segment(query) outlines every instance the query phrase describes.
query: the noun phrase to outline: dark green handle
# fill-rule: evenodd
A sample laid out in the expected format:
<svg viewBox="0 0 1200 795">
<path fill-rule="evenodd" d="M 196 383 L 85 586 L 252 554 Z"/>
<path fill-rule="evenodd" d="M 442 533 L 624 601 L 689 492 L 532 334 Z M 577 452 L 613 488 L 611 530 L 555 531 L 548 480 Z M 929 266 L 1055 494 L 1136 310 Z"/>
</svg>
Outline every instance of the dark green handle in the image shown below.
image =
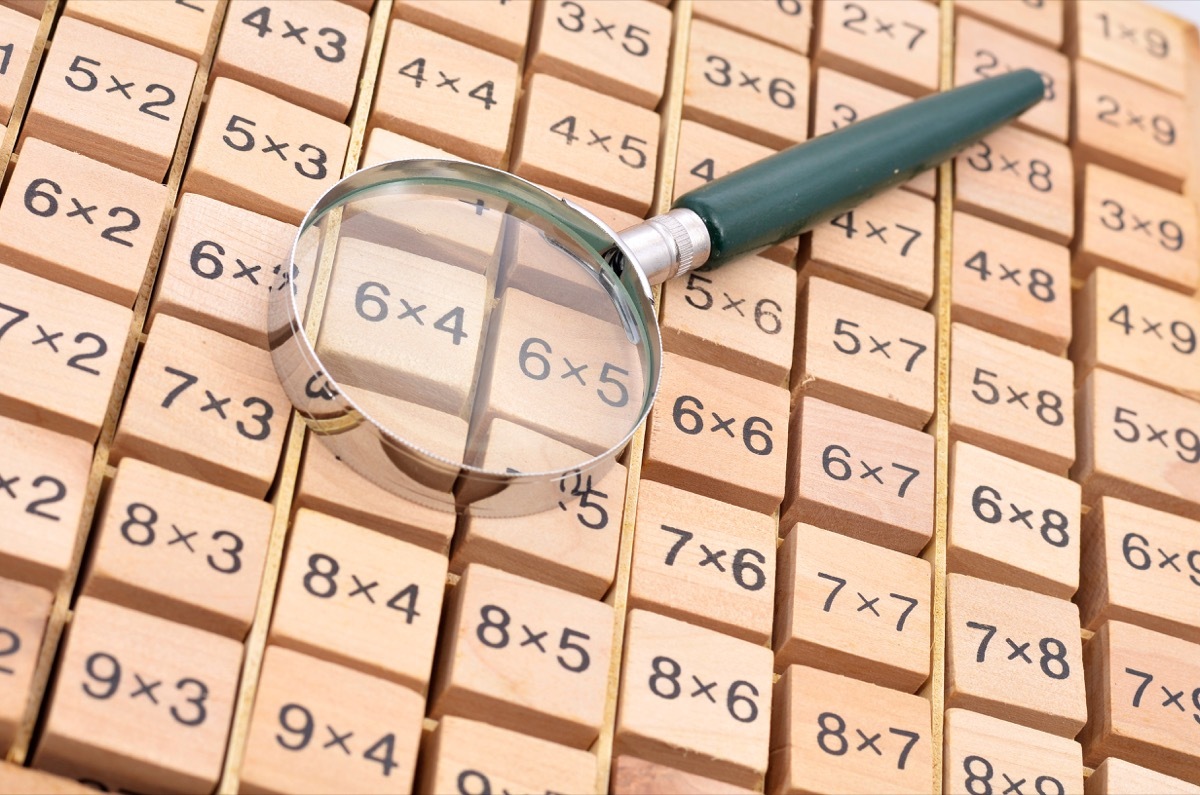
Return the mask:
<svg viewBox="0 0 1200 795">
<path fill-rule="evenodd" d="M 785 150 L 678 197 L 673 207 L 691 209 L 703 219 L 710 233 L 712 248 L 707 264 L 713 266 L 791 238 L 825 220 L 854 207 L 874 195 L 939 164 L 1036 104 L 1043 97 L 1044 84 L 1036 71 L 1025 69 L 924 98 Z"/>
</svg>

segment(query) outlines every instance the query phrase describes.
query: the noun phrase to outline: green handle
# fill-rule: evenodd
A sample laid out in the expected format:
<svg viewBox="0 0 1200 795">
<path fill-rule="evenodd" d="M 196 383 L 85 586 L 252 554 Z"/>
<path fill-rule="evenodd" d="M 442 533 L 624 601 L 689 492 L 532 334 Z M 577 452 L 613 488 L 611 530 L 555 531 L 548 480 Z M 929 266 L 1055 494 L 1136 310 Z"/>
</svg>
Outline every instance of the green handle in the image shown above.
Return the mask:
<svg viewBox="0 0 1200 795">
<path fill-rule="evenodd" d="M 718 266 L 737 257 L 789 239 L 827 219 L 855 207 L 872 196 L 945 161 L 1040 101 L 1045 88 L 1038 73 L 1027 68 L 1012 73 L 926 97 L 777 153 L 679 197 L 673 207 L 695 211 L 708 227 L 712 246 L 707 265 Z"/>
</svg>

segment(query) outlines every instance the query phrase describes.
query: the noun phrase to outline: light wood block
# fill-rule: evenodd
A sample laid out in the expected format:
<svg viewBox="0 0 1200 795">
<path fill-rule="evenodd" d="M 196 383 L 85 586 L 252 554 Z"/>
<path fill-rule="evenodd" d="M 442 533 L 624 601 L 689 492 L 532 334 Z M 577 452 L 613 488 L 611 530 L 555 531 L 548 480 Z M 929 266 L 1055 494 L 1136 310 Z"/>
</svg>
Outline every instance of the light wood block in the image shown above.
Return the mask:
<svg viewBox="0 0 1200 795">
<path fill-rule="evenodd" d="M 800 295 L 802 329 L 795 355 L 792 385 L 794 395 L 814 397 L 910 427 L 923 428 L 933 414 L 935 323 L 932 314 L 823 279 L 811 278 Z"/>
<path fill-rule="evenodd" d="M 1200 284 L 1200 250 L 1196 243 L 1197 211 L 1192 201 L 1173 192 L 1089 163 L 1085 168 L 1079 239 L 1073 264 L 1075 276 L 1085 277 L 1096 267 L 1107 267 L 1185 293 L 1194 293 Z"/>
<path fill-rule="evenodd" d="M 540 7 L 532 25 L 528 65 L 532 72 L 556 76 L 646 108 L 655 108 L 663 94 L 672 26 L 672 14 L 668 9 L 645 0 L 562 0 Z"/>
<path fill-rule="evenodd" d="M 18 11 L 26 15 L 38 18 L 42 16 L 44 9 L 47 4 L 47 0 L 0 0 L 0 4 Z"/>
<path fill-rule="evenodd" d="M 510 138 L 515 118 L 520 71 L 518 65 L 504 57 L 401 20 L 391 22 L 379 84 L 375 94 L 370 123 L 458 154 L 469 160 L 501 168 L 507 164 Z"/>
<path fill-rule="evenodd" d="M 775 584 L 775 523 L 770 517 L 650 481 L 641 482 L 628 597 L 629 608 L 642 608 L 758 644 L 770 641 Z"/>
<path fill-rule="evenodd" d="M 141 41 L 198 61 L 203 54 L 216 17 L 217 0 L 176 0 L 170 3 L 160 3 L 153 14 L 145 13 L 145 3 L 141 0 L 68 0 L 63 7 L 63 14 Z"/>
<path fill-rule="evenodd" d="M 368 132 L 361 159 L 361 167 L 365 168 L 394 160 L 417 158 L 426 158 L 456 160 L 461 160 L 462 158 L 435 147 L 381 128 L 371 128 Z"/>
<path fill-rule="evenodd" d="M 813 23 L 814 3 L 803 0 L 755 0 L 733 4 L 719 0 L 697 0 L 693 5 L 693 17 L 716 23 L 730 29 L 756 37 L 772 44 L 791 49 L 801 54 L 808 54 Z"/>
<path fill-rule="evenodd" d="M 424 710 L 423 698 L 408 688 L 280 647 L 266 647 L 240 773 L 240 793 L 318 793 L 338 791 L 385 794 L 411 790 L 413 783 Z"/>
<path fill-rule="evenodd" d="M 533 0 L 419 0 L 399 0 L 393 4 L 393 16 L 400 18 L 518 62 L 524 61 L 533 7 Z"/>
<path fill-rule="evenodd" d="M 83 593 L 242 641 L 254 617 L 273 512 L 269 504 L 130 459 L 123 460 L 110 486 L 84 582 Z"/>
<path fill-rule="evenodd" d="M 1099 764 L 1085 782 L 1084 789 L 1085 795 L 1135 795 L 1146 792 L 1162 793 L 1166 795 L 1200 795 L 1200 787 L 1189 783 L 1116 758 L 1110 757 Z"/>
<path fill-rule="evenodd" d="M 1200 523 L 1110 497 L 1102 497 L 1087 515 L 1084 527 L 1083 560 L 1083 581 L 1078 598 L 1084 628 L 1096 631 L 1103 622 L 1110 619 L 1128 622 L 1200 644 Z"/>
<path fill-rule="evenodd" d="M 333 0 L 232 0 L 212 68 L 212 77 L 226 77 L 254 86 L 294 104 L 339 121 L 346 120 L 354 98 L 366 43 L 369 18 L 365 12 Z"/>
<path fill-rule="evenodd" d="M 1078 152 L 1084 160 L 1117 170 L 1173 191 L 1180 191 L 1188 174 L 1192 135 L 1189 112 L 1183 98 L 1169 92 L 1147 86 L 1143 82 L 1081 60 L 1076 67 L 1076 97 L 1074 121 Z"/>
<path fill-rule="evenodd" d="M 512 172 L 529 180 L 596 201 L 607 206 L 644 216 L 652 198 L 657 162 L 660 118 L 657 113 L 544 74 L 533 74 L 527 82 L 510 161 Z"/>
<path fill-rule="evenodd" d="M 667 352 L 664 356 L 659 393 L 650 415 L 643 466 L 643 476 L 764 514 L 772 513 L 783 499 L 787 453 L 786 439 L 788 391 Z"/>
<path fill-rule="evenodd" d="M 0 541 L 0 566 L 5 576 L 54 590 L 70 564 L 79 527 L 92 460 L 91 443 L 56 433 L 45 428 L 0 418 L 0 439 L 6 452 L 4 464 L 0 469 L 0 523 L 6 529 Z"/>
<path fill-rule="evenodd" d="M 1013 3 L 1008 0 L 958 0 L 955 5 L 956 12 L 976 17 L 1021 36 L 1038 41 L 1057 49 L 1061 49 L 1064 37 L 1064 0 L 1034 0 L 1030 2 Z"/>
<path fill-rule="evenodd" d="M 806 665 L 907 692 L 915 692 L 929 675 L 931 569 L 928 562 L 806 524 L 798 524 L 791 530 L 779 551 L 780 598 L 776 608 L 774 642 L 776 671 L 792 665 Z"/>
<path fill-rule="evenodd" d="M 932 536 L 934 503 L 934 439 L 930 435 L 812 398 L 798 399 L 791 428 L 787 494 L 783 506 L 780 525 L 785 534 L 800 521 L 907 554 L 917 554 Z"/>
<path fill-rule="evenodd" d="M 857 2 L 834 4 L 823 14 L 817 34 L 814 61 L 823 66 L 828 66 L 910 96 L 918 96 L 936 91 L 938 83 L 939 32 L 939 9 L 919 0 L 857 0 Z"/>
<path fill-rule="evenodd" d="M 142 351 L 116 432 L 110 463 L 129 455 L 214 485 L 262 498 L 273 481 L 290 408 L 267 351 L 166 316 L 159 318 Z"/>
<path fill-rule="evenodd" d="M 4 199 L 0 203 L 0 261 L 125 306 L 132 305 L 142 285 L 160 222 L 167 207 L 167 189 L 159 184 L 39 140 L 28 139 L 23 144 Z"/>
<path fill-rule="evenodd" d="M 956 198 L 955 209 L 965 210 L 982 217 L 1060 244 L 1067 244 L 1074 235 L 1073 168 L 1071 152 L 1066 145 L 1007 125 L 968 148 L 955 159 Z"/>
<path fill-rule="evenodd" d="M 687 119 L 682 119 L 680 129 L 673 187 L 675 198 L 705 184 L 773 154 L 773 149 Z M 799 238 L 793 238 L 761 252 L 760 256 L 787 265 L 795 262 L 799 248 Z"/>
<path fill-rule="evenodd" d="M 813 91 L 812 130 L 813 137 L 819 136 L 907 103 L 912 100 L 909 96 L 827 67 L 816 69 L 816 78 Z M 932 199 L 936 194 L 936 171 L 930 170 L 915 177 L 900 186 Z"/>
<path fill-rule="evenodd" d="M 1012 34 L 969 16 L 959 16 L 956 21 L 956 33 L 954 71 L 954 86 L 965 85 L 1025 68 L 1036 70 L 1044 82 L 1044 94 L 1041 102 L 1017 118 L 1015 125 L 1066 142 L 1068 135 L 1068 120 L 1071 102 L 1071 70 L 1068 58 L 1060 52 L 1032 41 L 1026 36 Z"/>
<path fill-rule="evenodd" d="M 1087 720 L 1078 608 L 1071 602 L 959 574 L 947 574 L 946 706 L 965 708 L 1064 737 L 1074 737 Z"/>
<path fill-rule="evenodd" d="M 1064 473 L 1076 459 L 1074 406 L 1072 399 L 1073 370 L 1071 361 L 959 324 L 953 324 L 952 332 L 950 395 L 951 417 L 950 438 L 981 446 L 1005 456 L 1055 473 Z"/>
<path fill-rule="evenodd" d="M 1187 24 L 1180 18 L 1153 6 L 1128 0 L 1119 0 L 1111 3 L 1083 5 L 1079 10 L 1072 35 L 1068 37 L 1067 50 L 1073 57 L 1107 66 L 1180 95 L 1186 91 Z"/>
<path fill-rule="evenodd" d="M 1200 460 L 1200 406 L 1194 401 L 1103 370 L 1095 370 L 1083 383 L 1076 393 L 1077 431 L 1079 459 L 1071 473 L 1071 477 L 1082 484 L 1085 504 L 1093 504 L 1102 494 L 1134 502 L 1200 520 L 1200 480 L 1195 473 Z"/>
<path fill-rule="evenodd" d="M 1109 621 L 1087 642 L 1084 652 L 1087 671 L 1089 722 L 1078 737 L 1083 746 L 1085 764 L 1095 767 L 1106 757 L 1116 756 L 1135 760 L 1153 770 L 1200 786 L 1200 769 L 1194 737 L 1195 725 L 1200 716 L 1200 687 L 1200 647 L 1192 643 L 1118 621 Z"/>
<path fill-rule="evenodd" d="M 1016 793 L 1024 785 L 1040 793 L 1065 792 L 1083 792 L 1082 753 L 1080 745 L 1075 741 L 962 709 L 950 709 L 945 712 L 943 766 L 943 793 L 967 795 L 988 787 L 1007 788 Z"/>
<path fill-rule="evenodd" d="M 924 793 L 932 791 L 931 713 L 928 700 L 839 675 L 800 666 L 790 666 L 775 685 L 775 709 L 772 715 L 773 741 L 770 777 L 765 791 L 777 795 L 807 792 L 831 792 Z"/>
<path fill-rule="evenodd" d="M 20 792 L 29 795 L 92 795 L 96 790 L 74 780 L 23 767 L 0 760 L 0 787 L 9 792 Z"/>
<path fill-rule="evenodd" d="M 106 416 L 132 314 L 129 309 L 0 265 L 0 281 L 4 286 L 0 346 L 5 351 L 0 363 L 0 414 L 93 443 Z"/>
<path fill-rule="evenodd" d="M 651 762 L 685 767 L 692 773 L 754 790 L 760 787 L 766 774 L 771 716 L 771 655 L 769 649 L 640 609 L 628 613 L 614 749 L 617 754 L 635 753 Z"/>
<path fill-rule="evenodd" d="M 788 384 L 795 333 L 797 278 L 794 269 L 759 256 L 746 256 L 715 270 L 700 269 L 665 284 L 661 300 L 660 329 L 666 350 L 776 385 Z"/>
<path fill-rule="evenodd" d="M 797 53 L 698 19 L 691 26 L 684 94 L 683 117 L 772 148 L 779 149 L 804 141 L 808 136 L 808 105 L 809 59 Z"/>
<path fill-rule="evenodd" d="M 894 189 L 885 192 L 815 228 L 812 233 L 810 259 L 803 265 L 802 280 L 812 276 L 821 277 L 913 306 L 924 307 L 932 298 L 934 265 L 934 203 L 929 199 L 906 190 Z"/>
<path fill-rule="evenodd" d="M 953 320 L 1058 355 L 1064 354 L 1071 339 L 1072 327 L 1070 288 L 1071 271 L 1069 250 L 1064 246 L 961 212 L 955 212 L 953 218 L 951 308 Z"/>
<path fill-rule="evenodd" d="M 440 720 L 436 729 L 426 738 L 422 755 L 423 772 L 419 791 L 424 792 L 505 792 L 589 792 L 595 787 L 597 760 L 592 753 L 516 733 L 480 722 L 449 715 Z"/>
<path fill-rule="evenodd" d="M 678 795 L 707 795 L 714 792 L 728 793 L 728 795 L 750 795 L 755 791 L 662 765 L 646 761 L 632 756 L 622 755 L 614 759 L 611 782 L 612 791 L 627 795 L 664 795 L 669 792 Z"/>
<path fill-rule="evenodd" d="M 1081 540 L 1081 486 L 1067 479 L 960 441 L 952 446 L 948 542 L 948 570 L 1009 585 L 1069 600 L 1078 587 Z"/>
<path fill-rule="evenodd" d="M 198 193 L 293 224 L 299 223 L 313 202 L 340 178 L 349 136 L 349 127 L 247 85 L 225 78 L 212 80 L 208 103 L 192 146 L 189 167 L 181 190 Z"/>
<path fill-rule="evenodd" d="M 0 50 L 0 124 L 8 124 L 33 48 L 39 27 L 38 20 L 10 8 L 0 7 Z"/>
<path fill-rule="evenodd" d="M 1103 367 L 1200 400 L 1200 367 L 1196 367 L 1197 335 L 1200 331 L 1200 305 L 1194 299 L 1113 271 L 1101 268 L 1094 271 L 1082 289 L 1075 293 L 1077 330 L 1072 352 L 1079 382 L 1094 368 Z"/>
<path fill-rule="evenodd" d="M 23 134 L 51 142 L 154 181 L 162 181 L 172 159 L 196 69 L 196 61 L 67 16 L 59 20 L 23 125 Z"/>
<path fill-rule="evenodd" d="M 269 642 L 360 670 L 370 675 L 395 681 L 423 695 L 428 687 L 441 608 L 447 564 L 444 556 L 334 518 L 306 510 L 299 510 L 294 519 L 270 631 Z"/>
<path fill-rule="evenodd" d="M 236 641 L 84 596 L 77 601 L 61 655 L 57 676 L 43 713 L 45 722 L 32 764 L 40 769 L 138 791 L 175 792 L 212 791 L 220 774 L 241 667 L 243 647 Z"/>
<path fill-rule="evenodd" d="M 48 590 L 8 579 L 0 579 L 0 601 L 4 606 L 4 614 L 0 621 L 0 683 L 4 684 L 0 692 L 0 754 L 7 754 L 16 733 L 21 727 L 32 685 L 53 600 L 53 594 Z M 4 774 L 0 771 L 0 785 L 4 784 Z"/>
<path fill-rule="evenodd" d="M 439 659 L 441 667 L 430 695 L 430 717 L 458 715 L 580 749 L 589 747 L 598 735 L 603 717 L 611 653 L 614 616 L 611 606 L 474 563 L 468 566 L 451 596 Z"/>
</svg>

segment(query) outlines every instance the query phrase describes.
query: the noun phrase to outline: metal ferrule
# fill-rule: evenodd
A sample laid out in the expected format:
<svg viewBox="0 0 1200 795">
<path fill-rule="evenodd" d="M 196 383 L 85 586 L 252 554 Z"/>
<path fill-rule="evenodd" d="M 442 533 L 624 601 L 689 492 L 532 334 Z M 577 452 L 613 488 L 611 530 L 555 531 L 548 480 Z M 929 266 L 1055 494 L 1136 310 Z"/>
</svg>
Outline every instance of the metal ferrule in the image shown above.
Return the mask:
<svg viewBox="0 0 1200 795">
<path fill-rule="evenodd" d="M 682 275 L 701 266 L 708 260 L 711 250 L 710 236 L 702 219 L 690 209 L 676 208 L 620 232 L 620 239 L 634 255 L 634 259 L 651 285 L 658 284 Z"/>
</svg>

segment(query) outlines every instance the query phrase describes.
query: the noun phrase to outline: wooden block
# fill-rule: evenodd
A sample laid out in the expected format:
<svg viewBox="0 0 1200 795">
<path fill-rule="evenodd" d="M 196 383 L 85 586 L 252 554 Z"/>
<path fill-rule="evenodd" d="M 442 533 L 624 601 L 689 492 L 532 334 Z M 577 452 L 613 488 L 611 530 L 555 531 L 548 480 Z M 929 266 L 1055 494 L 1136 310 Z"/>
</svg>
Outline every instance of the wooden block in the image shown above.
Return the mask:
<svg viewBox="0 0 1200 795">
<path fill-rule="evenodd" d="M 976 17 L 1021 36 L 1038 41 L 1055 49 L 1061 49 L 1064 37 L 1064 0 L 1035 0 L 1031 2 L 1013 3 L 1008 0 L 957 0 L 954 10 Z"/>
<path fill-rule="evenodd" d="M 1196 367 L 1197 334 L 1200 329 L 1200 305 L 1193 298 L 1099 267 L 1075 295 L 1076 304 L 1075 319 L 1077 327 L 1072 353 L 1079 382 L 1095 367 L 1109 369 L 1200 400 L 1200 368 Z"/>
<path fill-rule="evenodd" d="M 1044 82 L 1044 94 L 1041 102 L 1017 118 L 1015 125 L 1066 142 L 1071 98 L 1071 73 L 1069 60 L 1066 56 L 1046 46 L 1029 41 L 1027 37 L 1012 34 L 967 16 L 957 18 L 957 27 L 954 68 L 954 85 L 961 86 L 1024 68 L 1032 69 L 1038 72 Z"/>
<path fill-rule="evenodd" d="M 934 203 L 929 199 L 905 190 L 895 189 L 885 192 L 815 228 L 812 233 L 810 257 L 801 274 L 802 280 L 815 275 L 910 305 L 922 307 L 930 301 L 933 291 L 934 256 Z"/>
<path fill-rule="evenodd" d="M 931 569 L 928 562 L 803 523 L 792 528 L 779 551 L 779 575 L 782 586 L 776 611 L 774 641 L 775 669 L 781 671 L 793 664 L 812 666 L 906 692 L 915 692 L 930 674 Z"/>
<path fill-rule="evenodd" d="M 955 159 L 956 210 L 964 210 L 1010 227 L 1033 234 L 1055 243 L 1067 244 L 1074 235 L 1073 168 L 1070 151 L 1067 145 L 1006 125 L 967 149 Z"/>
<path fill-rule="evenodd" d="M 643 476 L 764 514 L 772 514 L 783 498 L 787 451 L 786 437 L 788 398 L 787 390 L 673 354 L 664 354 L 659 393 L 649 419 L 643 466 Z"/>
<path fill-rule="evenodd" d="M 5 351 L 0 366 L 0 414 L 93 443 L 105 418 L 132 318 L 131 310 L 0 265 L 0 282 L 4 285 L 0 344 Z"/>
<path fill-rule="evenodd" d="M 1188 174 L 1191 143 L 1190 115 L 1183 98 L 1169 92 L 1147 86 L 1143 82 L 1081 60 L 1076 67 L 1075 127 L 1079 153 L 1083 159 L 1178 192 Z"/>
<path fill-rule="evenodd" d="M 1186 91 L 1187 36 L 1188 26 L 1184 20 L 1148 4 L 1119 0 L 1101 5 L 1084 4 L 1077 13 L 1073 33 L 1067 41 L 1068 53 L 1075 57 L 1114 68 L 1126 74 L 1181 95 Z"/>
<path fill-rule="evenodd" d="M 934 441 L 933 436 L 809 397 L 798 399 L 791 428 L 787 494 L 783 506 L 780 525 L 785 535 L 796 522 L 804 522 L 908 554 L 917 554 L 932 536 L 934 503 Z"/>
<path fill-rule="evenodd" d="M 205 484 L 132 459 L 123 460 L 110 486 L 83 587 L 82 593 L 243 641 L 254 617 L 274 510 L 267 503 Z"/>
<path fill-rule="evenodd" d="M 923 428 L 933 414 L 935 321 L 930 313 L 822 279 L 810 278 L 800 296 L 802 329 L 795 354 L 792 383 L 794 395 L 815 397 L 913 428 Z"/>
<path fill-rule="evenodd" d="M 649 610 L 762 645 L 770 640 L 775 586 L 775 521 L 770 517 L 650 481 L 641 482 L 628 597 L 629 607 Z"/>
<path fill-rule="evenodd" d="M 182 190 L 201 194 L 293 224 L 299 223 L 313 202 L 340 178 L 349 137 L 349 127 L 277 98 L 260 90 L 226 78 L 218 78 L 211 82 L 209 100 L 191 150 L 191 159 Z"/>
<path fill-rule="evenodd" d="M 0 124 L 8 124 L 35 42 L 39 28 L 39 20 L 9 8 L 0 7 L 0 56 Z"/>
<path fill-rule="evenodd" d="M 440 720 L 436 729 L 426 738 L 422 756 L 423 771 L 419 792 L 486 792 L 587 792 L 595 789 L 597 760 L 591 753 L 520 734 L 480 722 L 449 715 Z"/>
<path fill-rule="evenodd" d="M 948 532 L 948 570 L 1009 585 L 1069 600 L 1078 587 L 1081 540 L 1080 486 L 1067 479 L 960 441 L 953 444 Z"/>
<path fill-rule="evenodd" d="M 337 519 L 301 509 L 294 520 L 268 641 L 396 682 L 424 695 L 429 682 L 447 565 L 444 556 Z"/>
<path fill-rule="evenodd" d="M 524 61 L 534 0 L 450 0 L 398 0 L 393 6 L 393 16 L 400 18 L 518 62 Z"/>
<path fill-rule="evenodd" d="M 443 554 L 447 553 L 455 525 L 455 515 L 412 502 L 386 491 L 358 474 L 347 465 L 341 462 L 325 444 L 310 434 L 301 466 L 295 501 L 296 506 L 324 513 Z"/>
<path fill-rule="evenodd" d="M 656 764 L 631 756 L 617 756 L 614 761 L 611 781 L 612 790 L 623 795 L 664 795 L 671 793 L 678 795 L 707 795 L 714 792 L 728 793 L 732 795 L 750 795 L 755 791 L 662 765 Z"/>
<path fill-rule="evenodd" d="M 262 498 L 273 481 L 291 407 L 281 387 L 268 352 L 171 317 L 159 317 L 143 349 L 116 433 L 110 463 L 129 455 L 214 485 Z"/>
<path fill-rule="evenodd" d="M 501 168 L 507 164 L 510 136 L 514 122 L 520 69 L 517 64 L 501 56 L 401 20 L 392 21 L 370 123 L 442 148 L 474 161 Z"/>
<path fill-rule="evenodd" d="M 23 134 L 51 142 L 154 181 L 162 181 L 172 160 L 196 70 L 196 61 L 67 16 L 59 20 L 24 122 Z"/>
<path fill-rule="evenodd" d="M 243 646 L 234 640 L 82 596 L 76 603 L 49 702 L 43 711 L 44 723 L 32 764 L 41 769 L 138 791 L 175 792 L 212 791 L 220 774 L 242 661 Z"/>
<path fill-rule="evenodd" d="M 939 29 L 939 9 L 919 0 L 858 0 L 831 6 L 819 22 L 814 58 L 817 63 L 867 80 L 882 86 L 914 97 L 935 91 L 938 85 Z"/>
<path fill-rule="evenodd" d="M 759 256 L 746 256 L 715 270 L 703 268 L 689 272 L 685 278 L 664 284 L 661 302 L 660 328 L 664 349 L 775 385 L 788 384 L 795 333 L 797 278 L 794 269 Z"/>
<path fill-rule="evenodd" d="M 346 121 L 354 99 L 367 38 L 369 18 L 365 12 L 333 0 L 232 0 L 212 69 L 212 77 L 227 77 L 264 90 L 286 101 L 339 121 Z"/>
<path fill-rule="evenodd" d="M 240 773 L 241 793 L 354 791 L 360 793 L 408 792 L 413 782 L 424 711 L 423 698 L 408 688 L 280 647 L 266 647 Z"/>
<path fill-rule="evenodd" d="M 39 18 L 43 15 L 47 0 L 0 0 L 0 5 L 8 7 L 21 12 L 23 14 L 34 17 Z"/>
<path fill-rule="evenodd" d="M 1085 504 L 1093 504 L 1102 494 L 1134 501 L 1150 507 L 1200 520 L 1200 480 L 1195 475 L 1200 459 L 1200 408 L 1194 401 L 1103 370 L 1095 370 L 1083 383 L 1076 393 L 1077 431 L 1079 459 L 1071 473 L 1071 477 L 1082 484 Z"/>
<path fill-rule="evenodd" d="M 374 0 L 340 0 L 341 2 L 368 13 L 371 12 Z"/>
<path fill-rule="evenodd" d="M 655 108 L 663 94 L 672 28 L 672 12 L 646 0 L 562 0 L 540 8 L 532 27 L 528 66 L 533 73 L 548 74 L 583 85 L 646 108 Z"/>
<path fill-rule="evenodd" d="M 656 113 L 572 84 L 549 75 L 533 74 L 528 81 L 510 159 L 511 168 L 518 176 L 590 199 L 611 207 L 644 216 L 652 200 L 657 162 L 660 118 Z"/>
<path fill-rule="evenodd" d="M 1072 322 L 1070 292 L 1070 253 L 1066 247 L 962 212 L 953 214 L 952 320 L 1058 355 L 1064 354 L 1071 339 Z"/>
<path fill-rule="evenodd" d="M 959 574 L 947 574 L 946 707 L 961 707 L 1065 737 L 1074 737 L 1087 720 L 1078 608 L 1071 602 Z"/>
<path fill-rule="evenodd" d="M 629 611 L 614 746 L 616 754 L 635 753 L 651 762 L 687 767 L 689 772 L 750 789 L 760 789 L 767 768 L 771 710 L 771 654 L 767 648 L 642 610 Z"/>
<path fill-rule="evenodd" d="M 813 138 L 910 102 L 910 97 L 875 84 L 837 71 L 828 67 L 822 67 L 816 70 L 812 117 Z M 937 186 L 936 171 L 932 170 L 923 173 L 904 183 L 902 187 L 929 198 L 935 197 Z"/>
<path fill-rule="evenodd" d="M 67 0 L 63 10 L 63 16 L 72 17 L 198 61 L 204 53 L 216 16 L 217 0 L 176 0 L 170 3 L 160 3 L 154 14 L 145 14 L 145 3 L 139 0 Z"/>
<path fill-rule="evenodd" d="M 20 792 L 29 795 L 93 795 L 94 789 L 76 781 L 20 766 L 0 760 L 0 787 L 9 792 Z"/>
<path fill-rule="evenodd" d="M 924 793 L 932 791 L 932 730 L 929 700 L 838 675 L 800 666 L 790 666 L 775 685 L 775 709 L 772 715 L 772 739 L 771 770 L 766 791 L 775 795 L 808 792 L 829 792 Z"/>
<path fill-rule="evenodd" d="M 1108 267 L 1169 288 L 1191 294 L 1200 286 L 1200 251 L 1197 247 L 1194 232 L 1197 226 L 1197 211 L 1191 199 L 1090 163 L 1085 168 L 1079 240 L 1075 249 L 1074 274 L 1085 278 L 1096 266 Z"/>
<path fill-rule="evenodd" d="M 684 118 L 681 122 L 674 180 L 674 196 L 678 197 L 689 191 L 775 153 L 771 148 L 729 134 Z M 786 265 L 792 264 L 796 260 L 800 238 L 794 238 L 761 252 L 761 256 Z"/>
<path fill-rule="evenodd" d="M 1109 621 L 1087 642 L 1084 652 L 1087 671 L 1089 722 L 1078 737 L 1084 749 L 1084 764 L 1095 767 L 1106 757 L 1117 756 L 1134 759 L 1154 771 L 1200 785 L 1200 767 L 1193 735 L 1200 716 L 1200 646 L 1119 621 Z"/>
<path fill-rule="evenodd" d="M 1169 795 L 1200 795 L 1200 786 L 1194 786 L 1180 779 L 1164 775 L 1143 767 L 1138 766 L 1113 757 L 1104 760 L 1086 780 L 1084 786 L 1085 795 L 1138 795 L 1138 793 L 1153 792 Z"/>
<path fill-rule="evenodd" d="M 167 201 L 166 187 L 41 141 L 30 139 L 23 143 L 6 195 L 0 205 L 0 261 L 126 306 L 132 305 L 141 287 Z"/>
<path fill-rule="evenodd" d="M 611 606 L 477 564 L 468 565 L 452 595 L 442 640 L 439 672 L 430 696 L 430 717 L 452 715 L 483 720 L 493 725 L 578 748 L 588 748 L 597 737 L 604 714 L 614 620 Z"/>
<path fill-rule="evenodd" d="M 948 709 L 945 715 L 943 766 L 943 792 L 968 795 L 989 787 L 1009 787 L 1016 793 L 1026 781 L 1037 792 L 1082 792 L 1084 785 L 1082 770 L 1082 750 L 1078 742 L 962 709 Z"/>
<path fill-rule="evenodd" d="M 1102 497 L 1086 516 L 1082 560 L 1084 576 L 1078 599 L 1084 628 L 1096 631 L 1103 622 L 1112 619 L 1132 623 L 1200 644 L 1200 523 L 1110 497 Z"/>
<path fill-rule="evenodd" d="M 456 160 L 463 159 L 438 148 L 425 144 L 381 128 L 371 128 L 367 134 L 367 140 L 362 152 L 361 167 L 365 168 L 390 161 L 417 158 L 426 158 Z"/>
<path fill-rule="evenodd" d="M 693 5 L 693 16 L 761 39 L 772 44 L 793 50 L 803 55 L 808 53 L 815 4 L 801 0 L 754 0 L 733 4 L 719 0 L 697 0 Z"/>
<path fill-rule="evenodd" d="M 48 590 L 7 579 L 0 579 L 0 599 L 4 606 L 4 615 L 0 622 L 0 683 L 4 684 L 0 692 L 0 754 L 8 754 L 14 736 L 22 724 L 53 600 L 53 594 Z M 0 771 L 0 785 L 4 784 L 4 774 Z"/>
<path fill-rule="evenodd" d="M 950 399 L 952 439 L 965 441 L 1051 472 L 1064 473 L 1076 459 L 1074 411 L 1072 396 L 1073 367 L 1071 361 L 959 324 L 953 324 L 952 332 Z"/>
<path fill-rule="evenodd" d="M 683 117 L 778 150 L 808 139 L 809 60 L 797 53 L 698 19 L 691 26 L 684 97 Z"/>
</svg>

